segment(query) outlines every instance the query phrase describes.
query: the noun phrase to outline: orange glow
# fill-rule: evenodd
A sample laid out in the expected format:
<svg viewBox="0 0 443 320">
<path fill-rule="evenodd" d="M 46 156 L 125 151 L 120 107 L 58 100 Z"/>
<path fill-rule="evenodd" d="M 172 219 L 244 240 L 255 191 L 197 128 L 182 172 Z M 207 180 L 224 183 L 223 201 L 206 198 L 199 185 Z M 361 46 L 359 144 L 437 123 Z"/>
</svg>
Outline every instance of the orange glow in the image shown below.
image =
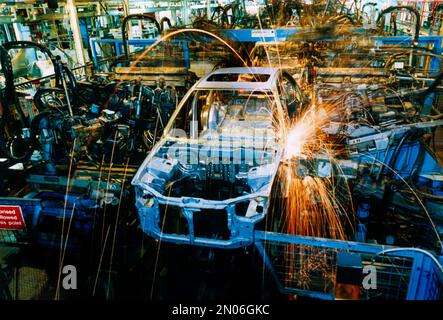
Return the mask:
<svg viewBox="0 0 443 320">
<path fill-rule="evenodd" d="M 287 233 L 304 236 L 346 240 L 348 228 L 352 215 L 352 207 L 346 182 L 333 176 L 326 178 L 317 177 L 314 173 L 308 174 L 306 170 L 300 170 L 301 165 L 299 160 L 310 160 L 321 154 L 328 157 L 332 165 L 335 161 L 335 156 L 345 150 L 336 150 L 338 142 L 323 131 L 332 121 L 343 114 L 343 104 L 336 104 L 311 106 L 289 127 L 285 144 L 284 165 L 280 166 L 277 177 L 279 185 L 283 195 L 279 204 L 281 215 L 280 231 Z M 310 247 L 302 247 L 298 249 L 293 246 L 288 246 L 285 259 L 288 271 L 285 281 L 289 287 L 291 282 L 307 291 L 311 285 L 311 272 L 321 271 L 325 280 L 322 284 L 324 292 L 331 291 L 331 284 L 335 281 L 334 272 L 330 268 L 328 257 L 326 253 Z"/>
</svg>

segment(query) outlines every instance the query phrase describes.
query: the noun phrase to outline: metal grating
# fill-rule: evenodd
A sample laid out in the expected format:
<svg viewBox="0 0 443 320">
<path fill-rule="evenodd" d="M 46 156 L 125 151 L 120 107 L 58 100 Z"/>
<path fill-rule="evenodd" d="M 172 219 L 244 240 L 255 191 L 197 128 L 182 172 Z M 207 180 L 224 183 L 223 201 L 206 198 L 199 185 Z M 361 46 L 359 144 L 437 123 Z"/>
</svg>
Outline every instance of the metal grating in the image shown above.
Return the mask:
<svg viewBox="0 0 443 320">
<path fill-rule="evenodd" d="M 327 249 L 311 246 L 307 246 L 296 244 L 288 244 L 280 242 L 273 242 L 267 241 L 265 245 L 265 249 L 268 253 L 274 269 L 285 291 L 302 290 L 314 291 L 328 294 L 332 294 L 334 286 L 336 266 L 335 267 L 336 251 L 332 249 Z"/>
<path fill-rule="evenodd" d="M 288 238 L 284 237 L 280 240 L 274 235 L 269 238 L 257 237 L 256 245 L 264 259 L 267 268 L 276 281 L 282 292 L 326 299 L 334 299 L 336 270 L 337 271 L 336 259 L 338 251 L 358 253 L 361 255 L 363 266 L 370 265 L 375 266 L 377 273 L 377 289 L 360 289 L 360 299 L 366 300 L 371 299 L 425 299 L 433 300 L 442 298 L 443 283 L 435 268 L 421 269 L 413 275 L 413 268 L 417 256 L 411 255 L 376 255 L 382 249 L 369 248 L 368 252 L 364 252 L 364 247 L 357 244 L 348 246 L 349 242 L 331 241 L 331 245 L 325 240 L 292 237 Z M 419 296 L 409 287 L 419 286 L 423 285 L 427 286 L 424 295 Z"/>
<path fill-rule="evenodd" d="M 431 271 L 429 277 L 430 277 L 429 286 L 427 293 L 430 300 L 443 300 L 443 286 L 442 279 L 438 277 L 438 272 L 434 266 Z"/>
<path fill-rule="evenodd" d="M 15 292 L 14 296 L 16 300 L 38 300 L 48 298 L 48 295 L 52 299 L 50 295 L 51 291 L 48 284 L 49 280 L 49 276 L 45 270 L 39 268 L 28 266 L 21 266 L 17 271 L 15 275 L 16 279 L 10 282 L 9 287 L 11 292 Z M 15 284 L 18 287 L 14 288 Z M 14 284 L 16 280 L 18 283 Z"/>
<path fill-rule="evenodd" d="M 387 299 L 401 299 L 403 300 L 407 298 L 408 290 L 414 258 L 383 256 L 378 256 L 362 254 L 363 265 L 372 265 L 376 267 L 377 273 L 377 289 L 373 290 L 364 290 L 364 296 L 368 299 L 380 298 Z"/>
</svg>

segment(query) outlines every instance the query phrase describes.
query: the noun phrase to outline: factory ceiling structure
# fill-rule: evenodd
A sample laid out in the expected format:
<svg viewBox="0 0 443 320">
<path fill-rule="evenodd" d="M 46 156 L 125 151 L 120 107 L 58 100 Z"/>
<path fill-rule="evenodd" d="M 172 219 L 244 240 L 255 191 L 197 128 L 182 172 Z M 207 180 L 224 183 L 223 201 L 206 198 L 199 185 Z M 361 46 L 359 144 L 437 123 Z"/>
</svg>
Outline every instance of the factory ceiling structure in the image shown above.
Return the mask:
<svg viewBox="0 0 443 320">
<path fill-rule="evenodd" d="M 443 1 L 345 0 L 97 0 L 0 0 L 0 300 L 117 300 L 121 299 L 218 301 L 242 299 L 270 300 L 443 300 Z M 221 314 L 242 315 L 268 314 L 263 305 L 243 307 L 232 305 Z M 206 309 L 183 309 L 181 304 L 169 314 L 204 315 Z"/>
</svg>

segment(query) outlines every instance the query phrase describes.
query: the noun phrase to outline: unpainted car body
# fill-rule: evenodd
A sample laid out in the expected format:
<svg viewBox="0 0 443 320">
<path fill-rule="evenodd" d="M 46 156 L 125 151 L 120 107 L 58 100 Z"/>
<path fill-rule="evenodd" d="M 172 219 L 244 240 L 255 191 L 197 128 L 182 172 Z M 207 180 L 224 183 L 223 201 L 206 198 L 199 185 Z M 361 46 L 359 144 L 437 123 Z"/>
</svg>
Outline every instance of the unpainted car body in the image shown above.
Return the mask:
<svg viewBox="0 0 443 320">
<path fill-rule="evenodd" d="M 294 107 L 299 101 L 298 87 L 290 75 L 277 68 L 226 68 L 211 72 L 194 85 L 182 100 L 165 130 L 164 136 L 147 157 L 139 169 L 132 182 L 136 191 L 136 203 L 143 231 L 154 238 L 172 242 L 214 247 L 235 248 L 252 244 L 255 225 L 264 218 L 268 209 L 272 184 L 282 157 L 285 121 L 294 111 Z"/>
</svg>

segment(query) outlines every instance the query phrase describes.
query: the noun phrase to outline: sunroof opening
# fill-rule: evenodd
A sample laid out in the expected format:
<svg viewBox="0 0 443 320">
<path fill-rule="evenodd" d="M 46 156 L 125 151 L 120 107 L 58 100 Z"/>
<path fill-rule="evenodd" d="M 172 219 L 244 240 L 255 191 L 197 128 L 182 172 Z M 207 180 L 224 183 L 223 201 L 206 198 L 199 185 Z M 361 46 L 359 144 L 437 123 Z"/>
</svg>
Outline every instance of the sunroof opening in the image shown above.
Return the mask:
<svg viewBox="0 0 443 320">
<path fill-rule="evenodd" d="M 263 74 L 241 73 L 222 73 L 220 74 L 215 74 L 210 76 L 207 80 L 207 81 L 216 82 L 267 82 L 270 76 L 269 74 Z"/>
</svg>

